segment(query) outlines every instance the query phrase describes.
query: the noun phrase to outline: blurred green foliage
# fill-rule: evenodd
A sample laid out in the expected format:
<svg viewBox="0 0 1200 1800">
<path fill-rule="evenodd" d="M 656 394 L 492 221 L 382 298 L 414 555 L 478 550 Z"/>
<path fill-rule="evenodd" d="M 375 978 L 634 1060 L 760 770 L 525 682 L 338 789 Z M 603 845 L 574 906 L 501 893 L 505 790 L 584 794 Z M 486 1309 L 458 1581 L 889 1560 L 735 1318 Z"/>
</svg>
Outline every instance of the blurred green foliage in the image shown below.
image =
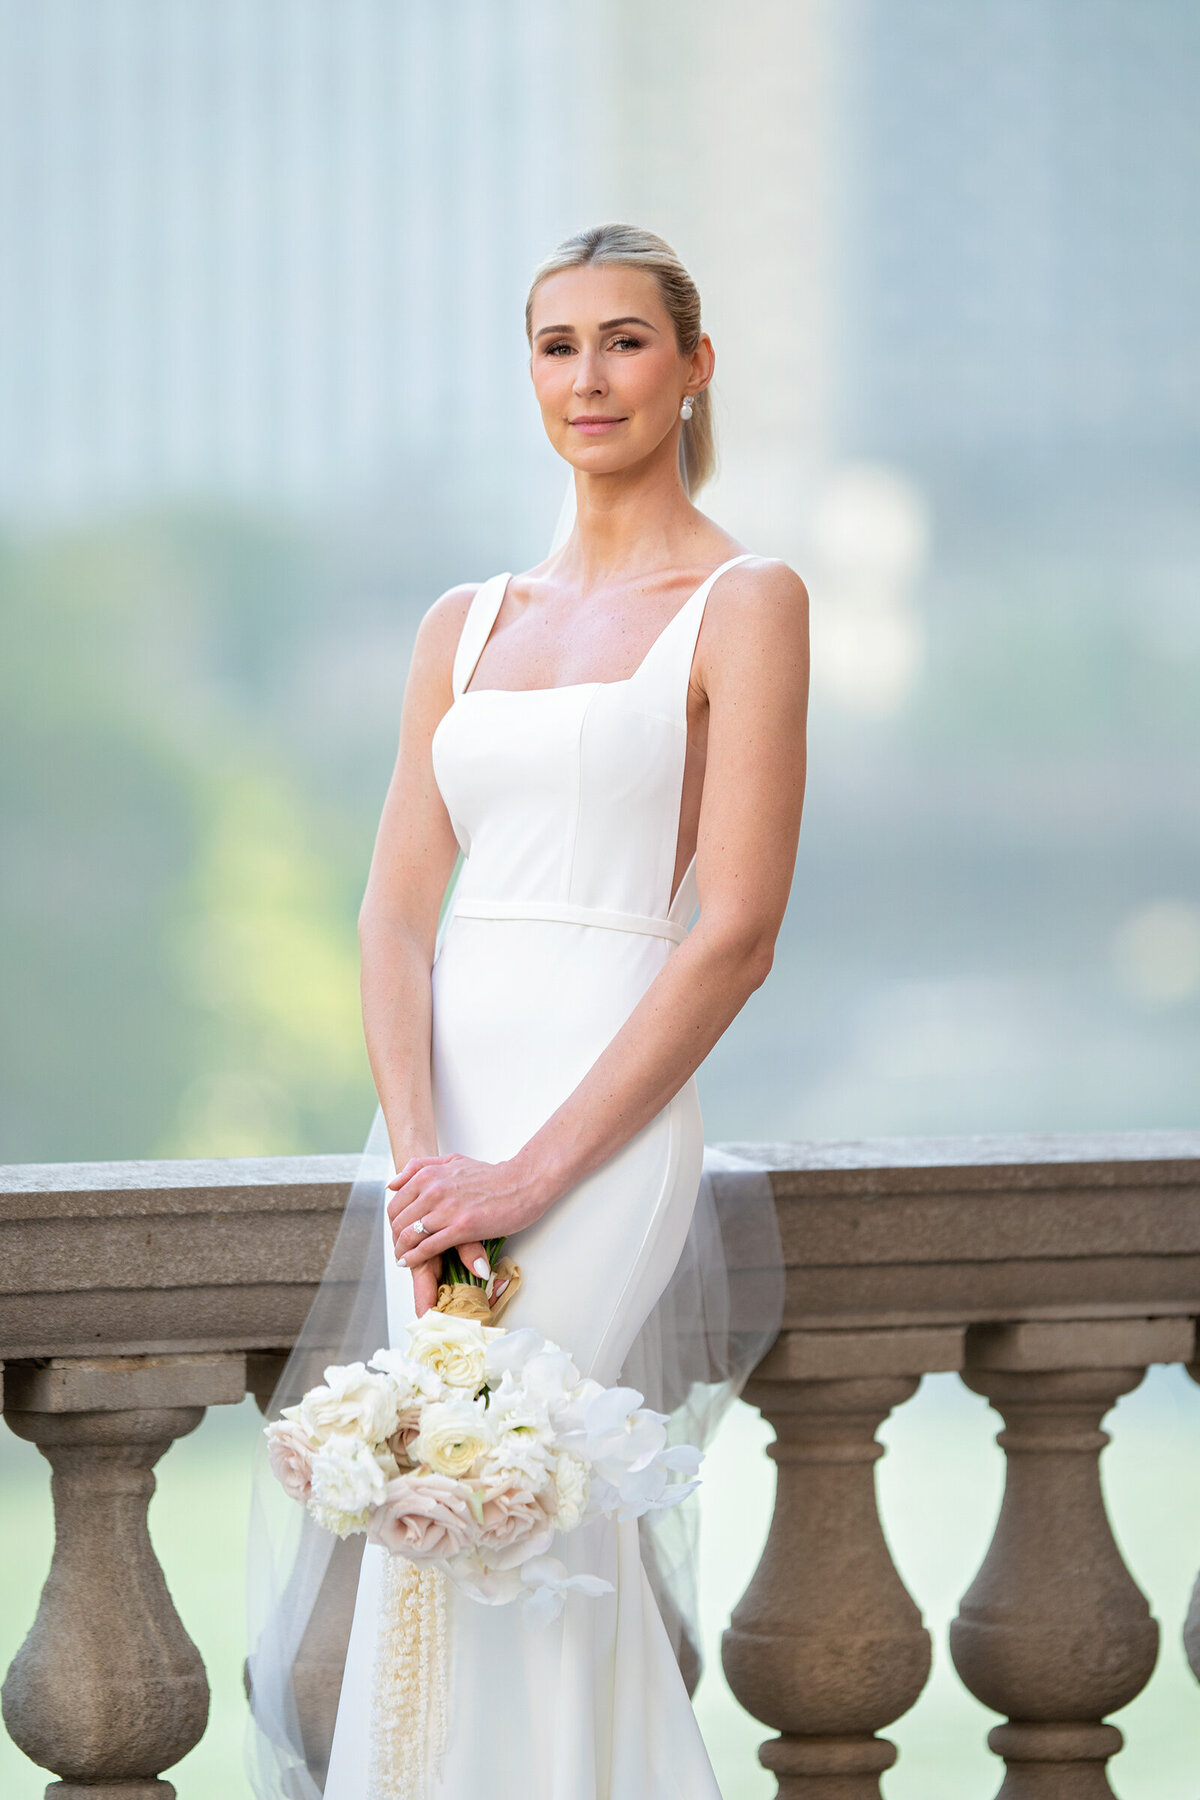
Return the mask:
<svg viewBox="0 0 1200 1800">
<path fill-rule="evenodd" d="M 314 627 L 313 547 L 285 525 L 189 510 L 4 544 L 0 557 L 4 602 L 0 670 L 0 938 L 6 1018 L 0 1075 L 0 1155 L 9 1160 L 269 1153 L 347 1145 L 361 1139 L 372 1096 L 358 1022 L 355 927 L 363 845 L 333 803 L 304 784 L 279 723 L 281 680 Z"/>
</svg>

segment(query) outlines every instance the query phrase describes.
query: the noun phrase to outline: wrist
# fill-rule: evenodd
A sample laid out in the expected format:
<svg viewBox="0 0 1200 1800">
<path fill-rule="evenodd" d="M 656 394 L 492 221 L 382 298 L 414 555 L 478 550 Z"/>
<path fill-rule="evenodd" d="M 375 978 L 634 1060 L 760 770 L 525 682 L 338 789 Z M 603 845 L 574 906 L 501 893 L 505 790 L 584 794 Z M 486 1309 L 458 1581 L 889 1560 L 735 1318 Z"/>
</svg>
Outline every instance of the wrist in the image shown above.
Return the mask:
<svg viewBox="0 0 1200 1800">
<path fill-rule="evenodd" d="M 535 1135 L 509 1161 L 519 1186 L 527 1201 L 533 1218 L 538 1218 L 572 1185 L 569 1172 L 565 1170 L 547 1145 L 540 1143 Z"/>
</svg>

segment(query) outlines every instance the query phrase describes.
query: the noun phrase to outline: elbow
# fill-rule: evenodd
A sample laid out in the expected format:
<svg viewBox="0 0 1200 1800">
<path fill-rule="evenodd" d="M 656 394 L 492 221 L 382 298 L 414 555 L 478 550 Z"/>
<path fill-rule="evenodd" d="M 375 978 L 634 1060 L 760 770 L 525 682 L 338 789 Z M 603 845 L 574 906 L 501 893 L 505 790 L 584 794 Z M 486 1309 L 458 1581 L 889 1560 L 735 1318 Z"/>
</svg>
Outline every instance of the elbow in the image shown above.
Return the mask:
<svg viewBox="0 0 1200 1800">
<path fill-rule="evenodd" d="M 743 964 L 748 991 L 753 992 L 762 986 L 771 970 L 774 958 L 774 937 L 759 936 L 748 945 L 744 953 Z"/>
<path fill-rule="evenodd" d="M 730 921 L 724 929 L 714 926 L 711 944 L 713 952 L 745 999 L 764 983 L 773 965 L 775 933 L 764 926 L 742 922 L 734 923 Z"/>
</svg>

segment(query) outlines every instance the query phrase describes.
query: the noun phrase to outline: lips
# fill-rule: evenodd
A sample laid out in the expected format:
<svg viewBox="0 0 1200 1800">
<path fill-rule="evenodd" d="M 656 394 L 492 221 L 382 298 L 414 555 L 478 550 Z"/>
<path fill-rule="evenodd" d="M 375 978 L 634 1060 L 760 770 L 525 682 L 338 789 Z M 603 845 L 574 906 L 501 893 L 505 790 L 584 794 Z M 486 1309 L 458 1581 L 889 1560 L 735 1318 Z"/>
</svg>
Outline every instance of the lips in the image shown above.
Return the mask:
<svg viewBox="0 0 1200 1800">
<path fill-rule="evenodd" d="M 620 424 L 625 422 L 624 417 L 609 417 L 601 416 L 581 415 L 568 421 L 572 427 L 589 434 L 599 434 Z"/>
</svg>

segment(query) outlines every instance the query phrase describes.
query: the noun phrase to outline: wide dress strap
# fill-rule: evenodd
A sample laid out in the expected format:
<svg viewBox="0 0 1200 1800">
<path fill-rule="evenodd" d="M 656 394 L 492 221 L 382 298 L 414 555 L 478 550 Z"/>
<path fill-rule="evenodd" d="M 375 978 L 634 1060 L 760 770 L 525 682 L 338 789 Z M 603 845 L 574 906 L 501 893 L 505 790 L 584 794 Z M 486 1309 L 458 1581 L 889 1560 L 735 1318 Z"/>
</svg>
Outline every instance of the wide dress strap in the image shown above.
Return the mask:
<svg viewBox="0 0 1200 1800">
<path fill-rule="evenodd" d="M 727 570 L 754 557 L 755 553 L 746 552 L 729 559 L 712 572 L 663 629 L 632 678 L 640 702 L 663 716 L 686 726 L 687 697 L 696 645 L 708 597 L 717 579 Z"/>
<path fill-rule="evenodd" d="M 452 698 L 457 701 L 463 693 L 469 681 L 499 612 L 511 574 L 505 571 L 482 582 L 471 600 L 461 631 L 452 667 Z"/>
</svg>

